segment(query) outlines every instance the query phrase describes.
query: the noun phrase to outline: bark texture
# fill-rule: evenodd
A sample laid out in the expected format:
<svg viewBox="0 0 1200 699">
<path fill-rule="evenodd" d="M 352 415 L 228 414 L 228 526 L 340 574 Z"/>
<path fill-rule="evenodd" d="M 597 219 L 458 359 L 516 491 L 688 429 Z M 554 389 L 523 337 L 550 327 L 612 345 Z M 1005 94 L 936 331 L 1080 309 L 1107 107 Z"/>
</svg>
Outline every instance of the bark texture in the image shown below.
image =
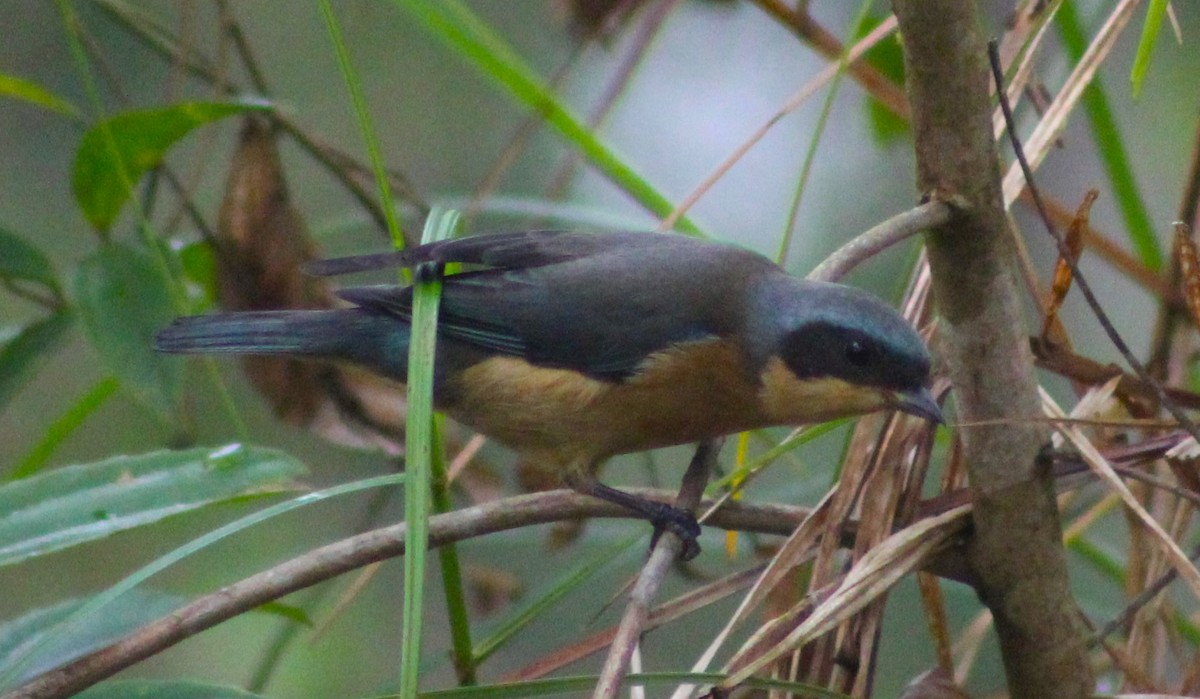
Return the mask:
<svg viewBox="0 0 1200 699">
<path fill-rule="evenodd" d="M 1070 594 L 1059 520 L 1049 468 L 1039 467 L 1038 453 L 1049 435 L 1033 420 L 1040 412 L 1014 268 L 1014 245 L 1003 208 L 997 151 L 992 135 L 987 57 L 973 0 L 893 0 L 903 40 L 917 157 L 918 190 L 962 199 L 966 205 L 948 224 L 932 229 L 927 239 L 935 299 L 940 318 L 938 348 L 953 381 L 959 418 L 965 423 L 1004 419 L 1006 424 L 961 428 L 974 501 L 975 534 L 969 548 L 969 559 L 976 572 L 980 597 L 993 612 L 1011 697 L 1087 697 L 1094 689 L 1081 620 Z"/>
</svg>

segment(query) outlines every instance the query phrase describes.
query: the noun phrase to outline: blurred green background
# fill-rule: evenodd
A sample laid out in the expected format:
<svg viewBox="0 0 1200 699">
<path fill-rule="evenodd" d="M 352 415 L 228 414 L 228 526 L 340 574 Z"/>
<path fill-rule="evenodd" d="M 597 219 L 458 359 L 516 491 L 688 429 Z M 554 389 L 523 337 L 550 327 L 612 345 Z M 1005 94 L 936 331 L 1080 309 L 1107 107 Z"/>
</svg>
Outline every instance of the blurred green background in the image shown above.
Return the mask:
<svg viewBox="0 0 1200 699">
<path fill-rule="evenodd" d="M 752 3 L 687 0 L 672 10 L 599 133 L 621 158 L 673 202 L 680 201 L 826 63 Z M 463 208 L 527 117 L 527 110 L 390 2 L 339 2 L 334 4 L 361 79 L 387 164 L 403 172 L 428 202 Z M 839 87 L 800 206 L 795 243 L 785 266 L 800 276 L 853 235 L 910 206 L 916 199 L 910 138 L 878 128 L 861 87 L 846 79 Z M 1129 29 L 1101 72 L 1153 226 L 1165 242 L 1176 211 L 1200 105 L 1200 52 L 1163 32 L 1142 95 L 1133 100 L 1128 75 L 1138 36 Z M 86 125 L 18 100 L 0 98 L 0 225 L 42 248 L 66 280 L 99 241 L 74 203 L 70 182 L 71 163 Z M 266 0 L 230 5 L 265 74 L 273 103 L 296 123 L 366 162 L 357 124 L 318 6 L 314 3 Z M 372 583 L 319 638 L 304 630 L 267 692 L 276 696 L 350 696 L 385 690 L 398 652 L 400 566 L 389 560 Z M 599 174 L 579 166 L 560 200 L 544 194 L 572 147 L 544 126 L 534 134 L 469 228 L 469 233 L 537 226 L 652 229 L 658 221 Z M 777 125 L 689 213 L 706 232 L 774 255 L 826 94 L 822 92 Z M 0 619 L 95 591 L 159 554 L 258 505 L 224 505 L 0 570 Z M 633 45 L 643 14 L 606 39 L 584 41 L 568 22 L 566 2 L 480 0 L 466 3 L 544 78 L 572 62 L 558 92 L 579 115 L 590 112 Z M 302 510 L 209 550 L 157 578 L 154 586 L 186 597 L 205 592 L 367 525 L 400 519 L 399 495 L 387 501 L 360 495 Z M 185 432 L 121 391 L 91 416 L 54 454 L 51 464 L 77 463 L 179 443 L 220 444 L 238 439 L 205 373 L 190 367 L 186 403 L 195 423 Z M 213 97 L 211 85 L 181 75 L 92 2 L 76 2 L 107 113 Z M 66 343 L 0 412 L 0 472 L 24 457 L 50 423 L 106 374 L 77 325 Z M 94 117 L 55 2 L 2 0 L 6 36 L 0 43 L 0 73 L 33 81 Z M 286 138 L 281 149 L 292 198 L 325 254 L 380 250 L 390 244 L 348 194 Z M 281 617 L 257 612 L 232 621 L 133 669 L 136 676 L 191 676 L 242 684 L 259 664 Z M 254 443 L 282 448 L 310 466 L 306 483 L 321 486 L 388 472 L 393 466 L 381 454 L 344 449 L 276 421 L 230 361 L 220 366 Z M 465 564 L 514 574 L 530 597 L 640 524 L 596 523 L 567 551 L 546 550 L 543 531 L 526 531 L 469 542 L 461 548 Z M 643 560 L 641 542 L 608 565 L 596 579 L 501 652 L 485 668 L 509 669 L 616 619 L 604 606 Z M 1073 206 L 1090 186 L 1102 188 L 1091 223 L 1124 244 L 1124 230 L 1081 112 L 1040 171 L 1041 188 Z M 238 130 L 236 117 L 200 129 L 171 150 L 166 160 L 194 186 L 194 201 L 204 215 L 215 220 Z M 889 696 L 933 661 L 925 635 L 903 631 L 923 625 L 912 584 L 903 584 L 890 604 L 878 695 Z M 826 489 L 841 443 L 839 432 L 782 464 L 748 496 L 810 504 Z M 1156 305 L 1144 291 L 1085 253 L 1084 267 L 1135 349 L 1147 348 Z M 649 668 L 685 665 L 718 629 L 730 605 L 648 637 L 646 663 Z M 218 18 L 214 2 L 139 2 L 137 7 L 188 39 L 195 50 L 215 59 Z M 850 280 L 897 300 L 916 249 L 911 243 L 867 263 Z M 428 601 L 427 687 L 448 686 L 454 681 L 441 632 L 443 607 L 436 595 Z M 1104 362 L 1116 357 L 1084 310 L 1071 298 L 1064 318 L 1078 346 Z M 706 534 L 699 569 L 712 575 L 751 560 L 745 540 L 737 561 L 726 561 L 720 535 Z M 35 305 L 0 292 L 0 332 L 12 332 L 39 314 Z M 857 3 L 817 2 L 810 9 L 822 26 L 843 37 Z M 1036 264 L 1048 275 L 1055 254 L 1031 216 L 1016 212 Z M 648 459 L 637 455 L 606 469 L 610 483 L 646 483 Z M 1038 67 L 1040 77 L 1057 86 L 1070 65 L 1053 39 Z M 945 586 L 958 625 L 978 610 L 969 589 Z M 1086 572 L 1077 577 L 1088 613 L 1113 613 L 1112 596 L 1086 594 L 1095 586 Z M 675 485 L 686 449 L 654 455 L 665 485 Z M 177 210 L 178 200 L 164 191 L 150 218 L 165 227 Z M 128 206 L 112 232 L 116 240 L 135 241 L 137 221 Z M 1194 40 L 1200 26 L 1194 7 L 1177 2 L 1184 36 Z M 992 33 L 1001 33 L 1009 2 L 984 2 Z M 1076 3 L 1089 32 L 1110 3 Z M 975 689 L 996 688 L 994 658 L 971 678 Z M 512 455 L 488 446 L 484 455 L 497 466 L 511 463 Z M 405 229 L 420 230 L 415 209 L 400 207 Z M 198 239 L 185 220 L 171 235 L 178 242 Z M 676 579 L 660 598 L 688 588 Z M 236 60 L 230 78 L 248 84 Z M 329 599 L 309 614 L 322 620 Z"/>
</svg>

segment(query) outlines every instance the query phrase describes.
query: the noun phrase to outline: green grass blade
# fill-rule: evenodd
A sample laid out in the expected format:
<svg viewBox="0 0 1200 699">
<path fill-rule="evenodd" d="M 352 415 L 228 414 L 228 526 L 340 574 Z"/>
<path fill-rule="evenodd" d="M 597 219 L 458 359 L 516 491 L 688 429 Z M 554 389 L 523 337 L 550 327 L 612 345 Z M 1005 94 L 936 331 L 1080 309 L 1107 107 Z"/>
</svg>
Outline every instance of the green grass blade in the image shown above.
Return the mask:
<svg viewBox="0 0 1200 699">
<path fill-rule="evenodd" d="M 355 116 L 370 159 L 374 176 L 378 186 L 381 205 L 387 222 L 389 234 L 396 249 L 402 249 L 405 242 L 400 224 L 395 213 L 395 208 L 377 138 L 359 78 L 351 63 L 348 50 L 332 7 L 330 0 L 321 0 L 320 5 L 327 29 L 334 47 L 340 70 L 347 86 L 355 112 Z"/>
<path fill-rule="evenodd" d="M 66 100 L 57 96 L 34 82 L 0 72 L 0 96 L 8 97 L 21 100 L 70 117 L 79 117 L 78 110 Z"/>
<path fill-rule="evenodd" d="M 403 627 L 400 678 L 400 696 L 415 699 L 418 693 L 422 628 L 422 619 L 432 475 L 432 460 L 435 449 L 433 437 L 433 370 L 437 337 L 437 319 L 441 288 L 441 270 L 433 265 L 421 265 L 415 274 L 407 388 L 406 457 L 405 519 L 409 527 L 404 569 Z M 434 209 L 427 218 L 422 238 L 424 244 L 453 236 L 459 220 L 458 212 Z"/>
<path fill-rule="evenodd" d="M 568 109 L 523 60 L 483 21 L 457 0 L 393 0 L 397 5 L 411 14 L 435 36 L 473 64 L 480 72 L 494 81 L 515 100 L 544 115 L 547 122 L 573 145 L 601 173 L 654 215 L 664 219 L 674 209 L 674 205 L 620 158 Z M 691 220 L 685 217 L 678 221 L 678 230 L 695 235 L 704 235 L 703 231 Z"/>
<path fill-rule="evenodd" d="M 16 465 L 11 472 L 5 475 L 5 479 L 17 479 L 29 477 L 42 470 L 55 450 L 90 416 L 116 392 L 120 384 L 114 376 L 106 376 L 90 388 L 75 404 L 49 425 L 38 442 Z"/>
<path fill-rule="evenodd" d="M 1147 12 L 1131 73 L 1131 81 L 1134 95 L 1135 99 L 1139 94 L 1149 67 L 1151 57 L 1159 32 L 1166 17 L 1168 0 L 1150 0 L 1147 8 Z"/>
<path fill-rule="evenodd" d="M 118 598 L 153 576 L 178 562 L 226 538 L 265 521 L 296 509 L 342 495 L 378 487 L 397 485 L 403 482 L 405 474 L 390 474 L 340 485 L 306 494 L 252 513 L 203 535 L 156 559 L 92 598 L 52 630 L 22 649 L 0 673 L 0 691 L 13 687 L 15 678 L 20 676 L 34 657 L 45 649 L 74 634 L 84 622 Z"/>
<path fill-rule="evenodd" d="M 461 567 L 456 545 L 452 542 L 438 548 L 444 592 L 451 634 L 453 658 L 461 683 L 469 685 L 476 683 L 475 668 L 480 660 L 472 654 L 471 626 L 466 601 Z M 435 415 L 432 433 L 434 447 L 431 462 L 433 508 L 439 513 L 449 512 L 452 508 L 442 436 L 444 421 L 440 415 Z"/>
<path fill-rule="evenodd" d="M 849 423 L 852 418 L 843 418 L 809 426 L 785 439 L 753 460 L 749 460 L 740 468 L 734 470 L 708 485 L 705 492 L 707 497 L 715 497 L 733 483 L 741 483 L 758 471 L 788 453 L 804 445 Z"/>
<path fill-rule="evenodd" d="M 1155 271 L 1161 271 L 1164 265 L 1163 253 L 1159 246 L 1150 217 L 1142 197 L 1108 98 L 1098 75 L 1085 90 L 1082 101 L 1093 131 L 1093 138 L 1104 166 L 1132 246 L 1143 264 Z M 1074 2 L 1063 2 L 1056 16 L 1059 30 L 1070 59 L 1078 62 L 1088 45 Z"/>
<path fill-rule="evenodd" d="M 603 566 L 617 559 L 619 555 L 644 538 L 644 534 L 637 534 L 618 540 L 595 556 L 560 578 L 547 592 L 514 614 L 486 638 L 477 645 L 473 652 L 475 663 L 481 663 L 505 644 L 515 638 L 517 634 L 564 597 L 590 579 Z"/>
<path fill-rule="evenodd" d="M 799 210 L 819 145 L 848 66 L 847 58 L 851 47 L 851 42 L 847 42 L 843 47 L 839 60 L 838 69 L 829 86 L 816 126 L 809 143 L 801 169 L 800 174 L 787 217 L 787 221 L 775 260 L 779 265 L 784 265 L 790 250 Z M 856 36 L 860 34 L 869 17 L 872 0 L 864 0 L 850 26 L 849 36 Z"/>
</svg>

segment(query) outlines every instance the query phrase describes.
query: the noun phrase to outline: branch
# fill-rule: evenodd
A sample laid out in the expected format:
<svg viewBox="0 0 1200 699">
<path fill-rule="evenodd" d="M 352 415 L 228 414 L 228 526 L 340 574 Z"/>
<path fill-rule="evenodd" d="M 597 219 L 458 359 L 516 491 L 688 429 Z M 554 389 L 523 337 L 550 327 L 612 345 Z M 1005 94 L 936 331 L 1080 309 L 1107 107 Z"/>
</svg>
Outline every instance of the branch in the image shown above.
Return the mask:
<svg viewBox="0 0 1200 699">
<path fill-rule="evenodd" d="M 807 275 L 807 279 L 816 281 L 837 282 L 858 264 L 887 248 L 923 231 L 947 224 L 953 215 L 954 202 L 946 202 L 935 198 L 908 211 L 889 218 L 851 240 L 830 255 Z"/>
</svg>

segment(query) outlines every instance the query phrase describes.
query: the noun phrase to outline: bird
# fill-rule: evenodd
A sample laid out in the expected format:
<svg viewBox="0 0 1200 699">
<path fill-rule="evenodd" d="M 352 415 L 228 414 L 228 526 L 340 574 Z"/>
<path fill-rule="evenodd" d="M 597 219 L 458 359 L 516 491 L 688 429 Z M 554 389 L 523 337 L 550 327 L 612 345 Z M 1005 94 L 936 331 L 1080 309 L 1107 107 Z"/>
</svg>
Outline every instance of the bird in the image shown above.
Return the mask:
<svg viewBox="0 0 1200 699">
<path fill-rule="evenodd" d="M 684 558 L 696 555 L 699 527 L 691 513 L 605 485 L 598 479 L 599 466 L 615 455 L 699 442 L 752 429 L 809 424 L 891 408 L 941 424 L 942 413 L 931 392 L 931 356 L 917 332 L 897 311 L 864 290 L 840 284 L 798 279 L 761 254 L 735 245 L 671 233 L 524 231 L 460 237 L 396 251 L 309 262 L 305 271 L 316 276 L 334 276 L 394 266 L 430 269 L 461 262 L 463 271 L 444 276 L 438 318 L 433 397 L 435 407 L 457 421 L 561 473 L 566 486 L 625 507 L 655 524 L 655 535 L 670 530 L 684 538 Z M 159 352 L 275 355 L 350 363 L 403 383 L 407 376 L 414 287 L 378 285 L 346 288 L 337 292 L 348 308 L 236 312 L 180 317 L 156 335 Z"/>
</svg>

